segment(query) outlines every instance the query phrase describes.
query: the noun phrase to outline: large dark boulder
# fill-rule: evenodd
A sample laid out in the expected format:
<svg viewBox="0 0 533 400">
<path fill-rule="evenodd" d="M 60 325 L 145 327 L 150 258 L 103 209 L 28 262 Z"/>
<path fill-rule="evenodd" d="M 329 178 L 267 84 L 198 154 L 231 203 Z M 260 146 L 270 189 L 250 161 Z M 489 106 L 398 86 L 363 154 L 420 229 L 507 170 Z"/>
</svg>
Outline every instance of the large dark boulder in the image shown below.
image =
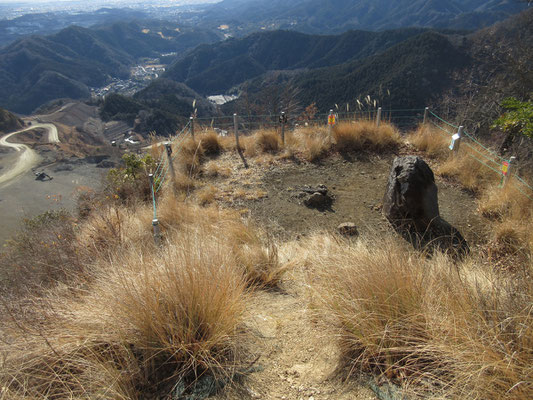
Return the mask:
<svg viewBox="0 0 533 400">
<path fill-rule="evenodd" d="M 416 156 L 396 157 L 393 163 L 388 180 L 386 192 L 383 201 L 383 214 L 400 234 L 418 248 L 438 248 L 445 251 L 451 251 L 461 255 L 469 250 L 465 240 L 458 230 L 440 217 L 438 202 L 438 191 L 432 170 L 425 161 Z"/>
</svg>

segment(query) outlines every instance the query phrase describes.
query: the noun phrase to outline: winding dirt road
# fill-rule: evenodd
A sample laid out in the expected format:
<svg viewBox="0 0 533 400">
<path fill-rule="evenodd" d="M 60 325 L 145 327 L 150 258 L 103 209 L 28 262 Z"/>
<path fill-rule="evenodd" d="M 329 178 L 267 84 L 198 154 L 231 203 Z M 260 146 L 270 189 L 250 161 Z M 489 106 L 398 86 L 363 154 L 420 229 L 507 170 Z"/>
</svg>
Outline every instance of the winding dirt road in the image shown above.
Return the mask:
<svg viewBox="0 0 533 400">
<path fill-rule="evenodd" d="M 48 123 L 35 123 L 30 126 L 21 130 L 11 133 L 0 138 L 0 145 L 3 146 L 12 148 L 16 151 L 18 156 L 16 161 L 12 167 L 2 174 L 0 176 L 0 184 L 3 184 L 21 175 L 36 166 L 40 159 L 37 153 L 25 144 L 13 143 L 9 142 L 8 139 L 17 134 L 38 128 L 42 128 L 48 130 L 48 141 L 51 143 L 59 143 L 58 131 L 55 125 Z"/>
</svg>

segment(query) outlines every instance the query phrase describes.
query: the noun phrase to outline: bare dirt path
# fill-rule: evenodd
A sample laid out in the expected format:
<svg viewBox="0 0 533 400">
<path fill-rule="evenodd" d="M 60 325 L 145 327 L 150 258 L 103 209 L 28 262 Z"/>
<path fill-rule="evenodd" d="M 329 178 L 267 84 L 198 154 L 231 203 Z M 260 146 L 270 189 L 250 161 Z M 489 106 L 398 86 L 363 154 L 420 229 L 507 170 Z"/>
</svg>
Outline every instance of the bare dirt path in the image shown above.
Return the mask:
<svg viewBox="0 0 533 400">
<path fill-rule="evenodd" d="M 3 185 L 11 181 L 15 178 L 30 170 L 37 165 L 40 159 L 37 153 L 25 144 L 15 143 L 8 141 L 11 137 L 24 132 L 39 128 L 42 128 L 48 131 L 48 141 L 51 143 L 59 143 L 58 131 L 55 125 L 48 123 L 35 123 L 28 127 L 18 131 L 6 135 L 0 139 L 0 145 L 14 149 L 17 153 L 17 158 L 14 164 L 7 171 L 0 175 L 0 185 Z"/>
<path fill-rule="evenodd" d="M 255 371 L 244 380 L 243 387 L 233 388 L 215 398 L 219 400 L 256 399 L 301 400 L 373 400 L 378 398 L 366 385 L 354 381 L 347 383 L 335 376 L 339 356 L 336 344 L 336 338 L 326 333 L 318 321 L 314 318 L 310 301 L 312 294 L 306 282 L 305 271 L 299 268 L 288 273 L 282 285 L 282 291 L 262 292 L 255 293 L 248 307 L 247 326 L 254 336 L 252 347 L 259 357 L 255 365 Z"/>
</svg>

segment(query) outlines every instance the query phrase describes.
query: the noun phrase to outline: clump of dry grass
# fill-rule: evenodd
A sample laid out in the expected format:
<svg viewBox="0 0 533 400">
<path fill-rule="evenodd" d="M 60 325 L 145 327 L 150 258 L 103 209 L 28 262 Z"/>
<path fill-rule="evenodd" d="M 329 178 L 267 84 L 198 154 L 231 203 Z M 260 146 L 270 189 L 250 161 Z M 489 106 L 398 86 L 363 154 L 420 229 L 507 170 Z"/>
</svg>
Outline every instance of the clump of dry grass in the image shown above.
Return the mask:
<svg viewBox="0 0 533 400">
<path fill-rule="evenodd" d="M 201 164 L 203 160 L 203 153 L 202 142 L 191 138 L 186 138 L 181 144 L 178 149 L 177 156 L 177 160 L 178 170 L 184 174 L 190 177 L 194 177 L 198 175 L 200 171 Z"/>
<path fill-rule="evenodd" d="M 51 299 L 37 334 L 33 334 L 35 326 L 23 326 L 24 322 L 18 322 L 18 326 L 10 326 L 9 336 L 12 340 L 8 357 L 0 374 L 0 380 L 5 391 L 18 398 L 114 397 L 119 398 L 141 398 L 154 393 L 165 397 L 182 381 L 186 388 L 200 377 L 208 375 L 218 378 L 230 378 L 242 360 L 239 354 L 239 328 L 246 298 L 245 283 L 241 272 L 233 267 L 233 256 L 214 243 L 205 240 L 203 228 L 174 234 L 173 243 L 160 252 L 149 254 L 132 249 L 116 256 L 112 262 L 102 262 L 96 272 L 90 289 L 74 297 Z"/>
<path fill-rule="evenodd" d="M 212 131 L 208 131 L 198 136 L 197 140 L 201 143 L 202 154 L 208 156 L 215 156 L 220 154 L 223 150 L 223 146 L 219 136 L 216 132 Z"/>
<path fill-rule="evenodd" d="M 371 151 L 377 152 L 392 150 L 398 147 L 401 142 L 400 136 L 397 130 L 391 125 L 383 122 L 378 128 L 374 121 L 357 121 L 355 122 L 344 122 L 337 125 L 333 128 L 333 135 L 336 150 L 340 152 Z"/>
<path fill-rule="evenodd" d="M 403 385 L 410 392 L 440 398 L 496 398 L 529 399 L 533 388 L 533 286 L 529 280 L 491 276 L 476 265 L 475 260 L 466 260 L 458 265 L 443 255 L 436 254 L 431 258 L 415 252 L 404 244 L 392 239 L 380 240 L 380 246 L 376 247 L 374 242 L 346 242 L 333 237 L 316 236 L 300 246 L 307 251 L 305 263 L 310 269 L 311 286 L 317 303 L 318 319 L 327 323 L 337 339 L 342 356 L 340 367 L 349 374 L 364 371 L 381 374 Z"/>
<path fill-rule="evenodd" d="M 286 147 L 290 149 L 296 149 L 296 152 L 302 154 L 305 159 L 310 162 L 315 162 L 325 157 L 331 149 L 331 139 L 329 135 L 327 127 L 299 127 L 291 134 L 286 135 Z"/>
<path fill-rule="evenodd" d="M 279 262 L 275 248 L 271 240 L 265 237 L 266 235 L 250 222 L 243 221 L 237 212 L 210 207 L 199 208 L 198 206 L 177 201 L 172 196 L 168 196 L 159 204 L 159 217 L 163 228 L 170 233 L 176 230 L 186 230 L 190 226 L 204 226 L 212 232 L 211 235 L 219 242 L 227 246 L 227 251 L 236 257 L 235 267 L 241 271 L 249 285 L 253 286 L 274 287 L 279 285 L 286 268 Z"/>
<path fill-rule="evenodd" d="M 494 186 L 502 178 L 496 173 L 471 157 L 467 151 L 455 155 L 451 154 L 447 159 L 440 164 L 436 170 L 437 174 L 444 177 L 456 179 L 461 185 L 475 193 L 479 194 L 489 186 Z"/>
<path fill-rule="evenodd" d="M 0 354 L 7 354 L 0 372 L 0 385 L 6 398 L 45 398 L 82 397 L 144 398 L 150 395 L 166 396 L 181 382 L 186 389 L 203 376 L 228 380 L 244 360 L 241 321 L 249 287 L 272 287 L 278 285 L 285 268 L 277 259 L 277 248 L 253 227 L 244 223 L 238 213 L 183 203 L 176 200 L 169 191 L 158 204 L 163 240 L 162 248 L 155 247 L 151 234 L 151 210 L 147 207 L 138 208 L 136 214 L 123 207 L 108 210 L 100 216 L 92 216 L 84 224 L 77 240 L 86 245 L 114 238 L 111 249 L 93 255 L 92 265 L 82 282 L 65 282 L 42 298 L 23 299 L 19 302 L 1 303 L 12 318 L 0 327 L 0 333 L 5 340 L 0 346 Z M 41 310 L 37 319 L 19 319 L 19 307 L 28 302 Z"/>
<path fill-rule="evenodd" d="M 449 153 L 449 148 L 450 140 L 443 132 L 439 132 L 438 129 L 429 125 L 423 125 L 421 124 L 416 131 L 415 131 L 408 136 L 408 142 L 415 146 L 420 150 L 425 152 L 429 157 L 436 158 L 445 158 Z"/>
<path fill-rule="evenodd" d="M 255 141 L 256 145 L 260 152 L 267 153 L 265 152 L 272 153 L 277 153 L 280 149 L 281 145 L 281 141 L 279 135 L 276 130 L 260 130 L 254 133 Z"/>
<path fill-rule="evenodd" d="M 210 178 L 223 177 L 229 177 L 231 174 L 231 170 L 229 167 L 222 165 L 221 164 L 218 160 L 213 160 L 205 164 L 204 171 L 204 175 Z"/>
<path fill-rule="evenodd" d="M 207 185 L 197 191 L 196 193 L 196 197 L 199 204 L 203 206 L 213 203 L 215 199 L 218 189 L 213 185 Z"/>
<path fill-rule="evenodd" d="M 512 178 L 503 188 L 498 184 L 488 187 L 480 196 L 479 203 L 479 209 L 482 215 L 490 219 L 501 220 L 507 217 L 517 220 L 527 220 L 533 217 L 533 201 L 518 190 L 518 182 Z"/>
</svg>

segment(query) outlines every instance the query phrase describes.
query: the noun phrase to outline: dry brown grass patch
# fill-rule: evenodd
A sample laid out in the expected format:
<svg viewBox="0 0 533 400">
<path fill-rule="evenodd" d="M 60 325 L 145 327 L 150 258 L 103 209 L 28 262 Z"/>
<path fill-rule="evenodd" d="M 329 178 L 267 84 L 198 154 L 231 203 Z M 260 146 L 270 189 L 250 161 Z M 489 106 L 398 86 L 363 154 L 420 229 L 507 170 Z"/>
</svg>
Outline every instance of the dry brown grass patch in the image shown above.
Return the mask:
<svg viewBox="0 0 533 400">
<path fill-rule="evenodd" d="M 493 186 L 499 182 L 501 178 L 501 176 L 477 161 L 470 156 L 468 152 L 462 152 L 456 155 L 451 154 L 448 158 L 437 167 L 436 172 L 439 175 L 448 178 L 456 179 L 462 185 L 467 189 L 476 193 L 480 193 L 489 186 Z"/>
<path fill-rule="evenodd" d="M 190 177 L 193 177 L 199 174 L 202 161 L 203 161 L 203 150 L 202 146 L 201 141 L 194 140 L 191 138 L 186 138 L 181 144 L 177 152 L 177 159 L 178 171 Z"/>
<path fill-rule="evenodd" d="M 163 237 L 161 247 L 154 246 L 151 234 L 151 209 L 145 206 L 130 214 L 126 209 L 111 210 L 101 218 L 90 218 L 82 233 L 85 243 L 94 240 L 100 243 L 111 237 L 117 240 L 109 251 L 94 254 L 90 271 L 91 279 L 84 280 L 82 285 L 66 283 L 42 297 L 0 303 L 13 319 L 0 325 L 0 334 L 5 340 L 0 345 L 0 354 L 5 355 L 0 372 L 1 398 L 144 398 L 155 395 L 165 397 L 180 384 L 189 389 L 199 379 L 206 376 L 230 379 L 244 361 L 242 319 L 249 287 L 272 287 L 278 285 L 284 270 L 277 257 L 277 248 L 253 227 L 243 221 L 238 213 L 210 207 L 202 207 L 177 201 L 169 191 L 159 202 L 158 207 Z M 28 302 L 42 311 L 36 319 L 24 319 L 19 307 Z"/>
<path fill-rule="evenodd" d="M 499 398 L 526 399 L 530 397 L 533 384 L 533 318 L 532 314 L 533 288 L 529 280 L 491 275 L 476 264 L 474 259 L 465 260 L 458 265 L 453 260 L 437 254 L 431 258 L 415 252 L 396 239 L 380 238 L 378 248 L 374 237 L 371 241 L 350 242 L 327 236 L 309 238 L 301 247 L 307 251 L 304 262 L 310 269 L 309 277 L 318 309 L 317 319 L 332 327 L 331 335 L 338 338 L 338 346 L 343 356 L 340 366 L 348 375 L 361 371 L 381 374 L 403 385 L 410 392 L 437 398 Z"/>
<path fill-rule="evenodd" d="M 210 131 L 203 133 L 196 138 L 201 144 L 202 150 L 202 154 L 208 156 L 215 156 L 220 154 L 223 150 L 223 146 L 217 133 L 213 131 Z"/>
<path fill-rule="evenodd" d="M 207 185 L 197 191 L 196 193 L 196 197 L 199 204 L 203 206 L 213 203 L 215 200 L 218 190 L 214 185 Z"/>
<path fill-rule="evenodd" d="M 418 149 L 427 153 L 429 157 L 440 158 L 446 157 L 449 153 L 450 138 L 444 132 L 440 131 L 436 128 L 426 124 L 427 125 L 420 125 L 417 130 L 408 136 L 408 141 Z"/>
<path fill-rule="evenodd" d="M 397 148 L 401 141 L 400 135 L 392 125 L 383 122 L 378 128 L 374 122 L 370 121 L 358 121 L 356 122 L 346 122 L 340 123 L 333 128 L 333 135 L 336 150 L 340 152 L 369 151 L 385 151 Z"/>
<path fill-rule="evenodd" d="M 257 147 L 260 152 L 267 153 L 276 153 L 280 150 L 281 144 L 281 140 L 277 131 L 275 130 L 261 130 L 254 133 L 255 142 Z"/>
</svg>

